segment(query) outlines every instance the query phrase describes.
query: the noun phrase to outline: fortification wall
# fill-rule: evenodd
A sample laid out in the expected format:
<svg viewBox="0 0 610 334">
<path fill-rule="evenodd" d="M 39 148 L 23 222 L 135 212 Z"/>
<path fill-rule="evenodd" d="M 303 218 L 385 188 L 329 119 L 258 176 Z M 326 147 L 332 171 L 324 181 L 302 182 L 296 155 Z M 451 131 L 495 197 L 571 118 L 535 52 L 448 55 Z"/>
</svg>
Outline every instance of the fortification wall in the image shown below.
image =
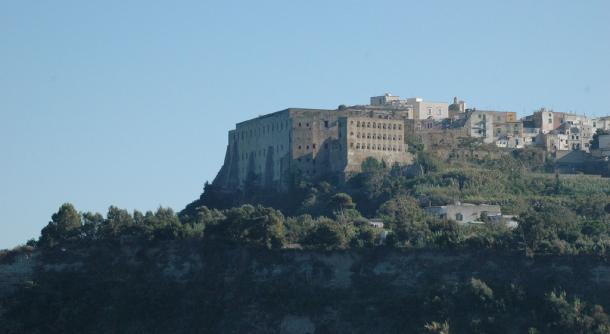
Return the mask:
<svg viewBox="0 0 610 334">
<path fill-rule="evenodd" d="M 229 189 L 242 188 L 249 178 L 263 186 L 283 186 L 290 169 L 299 170 L 304 177 L 313 179 L 331 173 L 356 172 L 360 171 L 361 164 L 368 156 L 391 163 L 410 164 L 413 157 L 408 153 L 405 138 L 404 113 L 394 110 L 347 109 L 339 110 L 309 109 L 291 108 L 239 123 L 229 132 L 227 150 L 224 164 L 214 182 L 218 186 Z M 341 131 L 341 119 L 350 120 Z M 368 123 L 368 129 L 363 127 Z"/>
<path fill-rule="evenodd" d="M 291 147 L 292 151 L 292 161 L 295 168 L 301 171 L 304 176 L 313 178 L 336 170 L 334 163 L 335 158 L 340 152 L 339 141 L 338 118 L 343 112 L 335 110 L 299 110 L 291 112 L 292 120 L 293 138 Z"/>
<path fill-rule="evenodd" d="M 254 177 L 256 182 L 269 186 L 281 182 L 282 172 L 288 168 L 287 163 L 290 151 L 290 143 L 291 129 L 290 114 L 286 111 L 271 114 L 251 120 L 237 124 L 235 132 L 236 134 L 235 149 L 237 157 L 239 161 L 237 172 L 240 185 L 243 185 L 246 180 L 250 177 Z"/>
<path fill-rule="evenodd" d="M 361 171 L 361 165 L 368 157 L 372 157 L 380 161 L 384 161 L 390 165 L 397 163 L 403 165 L 412 163 L 412 156 L 407 150 L 407 146 L 404 139 L 404 121 L 400 120 L 372 118 L 368 117 L 344 117 L 339 120 L 341 127 L 342 140 L 345 151 L 342 156 L 344 159 L 344 172 L 357 172 Z"/>
</svg>

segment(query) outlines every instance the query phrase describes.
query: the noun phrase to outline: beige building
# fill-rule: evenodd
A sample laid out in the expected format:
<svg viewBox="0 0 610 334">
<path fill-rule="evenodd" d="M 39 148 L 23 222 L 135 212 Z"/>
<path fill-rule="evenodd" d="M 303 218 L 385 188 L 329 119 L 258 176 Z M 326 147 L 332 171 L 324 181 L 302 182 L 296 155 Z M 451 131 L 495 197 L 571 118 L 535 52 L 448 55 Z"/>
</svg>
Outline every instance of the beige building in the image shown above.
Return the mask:
<svg viewBox="0 0 610 334">
<path fill-rule="evenodd" d="M 465 126 L 467 129 L 469 136 L 475 138 L 480 138 L 486 143 L 495 143 L 494 126 L 494 119 L 496 112 L 494 111 L 490 111 L 472 110 L 466 121 Z"/>
<path fill-rule="evenodd" d="M 597 129 L 610 130 L 610 116 L 607 116 L 598 118 L 592 120 L 592 126 Z"/>
<path fill-rule="evenodd" d="M 544 134 L 548 133 L 558 128 L 564 121 L 563 117 L 563 113 L 555 113 L 554 111 L 542 108 L 527 118 L 531 119 L 534 123 L 536 128 L 539 128 L 541 133 Z"/>
<path fill-rule="evenodd" d="M 449 205 L 425 207 L 424 210 L 428 213 L 442 219 L 453 220 L 460 224 L 482 223 L 485 217 L 492 217 L 501 216 L 501 208 L 497 205 L 460 203 L 459 202 Z"/>
<path fill-rule="evenodd" d="M 466 111 L 467 107 L 466 102 L 462 100 L 458 100 L 458 97 L 454 97 L 453 102 L 448 108 L 450 113 L 452 112 L 459 113 L 463 113 Z"/>
<path fill-rule="evenodd" d="M 516 137 L 521 138 L 523 135 L 523 123 L 518 121 L 502 122 L 494 122 L 494 137 Z"/>
<path fill-rule="evenodd" d="M 347 108 L 339 110 L 307 109 L 291 108 L 236 124 L 236 129 L 229 131 L 229 138 L 224 164 L 214 181 L 215 185 L 230 189 L 241 188 L 249 180 L 261 185 L 280 187 L 286 185 L 291 173 L 299 173 L 306 178 L 315 179 L 328 174 L 346 174 L 360 171 L 361 164 L 369 156 L 390 164 L 396 163 L 403 164 L 411 163 L 412 157 L 406 148 L 404 122 L 406 115 L 400 110 L 390 110 L 363 108 Z"/>
<path fill-rule="evenodd" d="M 400 100 L 401 101 L 399 96 L 393 96 L 393 95 L 389 93 L 385 93 L 384 95 L 380 96 L 371 97 L 370 100 L 370 105 L 375 106 L 382 106 L 396 104 L 400 104 Z"/>
<path fill-rule="evenodd" d="M 408 164 L 412 162 L 412 156 L 408 153 L 404 138 L 405 131 L 403 120 L 382 119 L 366 117 L 344 117 L 339 119 L 340 137 L 346 139 L 342 141 L 347 149 L 347 153 L 341 155 L 345 160 L 342 164 L 344 172 L 356 172 L 360 171 L 362 163 L 369 157 L 385 162 L 389 165 L 397 163 L 403 165 Z"/>
<path fill-rule="evenodd" d="M 400 97 L 387 93 L 382 96 L 370 97 L 370 105 L 374 107 L 399 108 L 404 110 L 407 115 L 407 118 L 420 120 L 427 119 L 441 120 L 449 117 L 449 104 L 444 102 L 431 102 L 425 101 L 421 98 L 418 97 L 414 98 L 400 99 Z M 466 105 L 461 101 L 464 107 Z"/>
<path fill-rule="evenodd" d="M 417 97 L 415 98 L 408 98 L 406 101 L 407 104 L 413 106 L 414 114 L 414 119 L 419 119 L 421 120 L 430 118 L 436 120 L 440 120 L 444 119 L 449 118 L 448 103 L 442 102 L 428 102 L 423 100 L 422 98 Z"/>
<path fill-rule="evenodd" d="M 568 140 L 568 135 L 559 133 L 555 131 L 553 133 L 541 134 L 539 138 L 542 141 L 541 146 L 544 146 L 545 150 L 549 152 L 565 151 L 571 149 Z"/>
</svg>

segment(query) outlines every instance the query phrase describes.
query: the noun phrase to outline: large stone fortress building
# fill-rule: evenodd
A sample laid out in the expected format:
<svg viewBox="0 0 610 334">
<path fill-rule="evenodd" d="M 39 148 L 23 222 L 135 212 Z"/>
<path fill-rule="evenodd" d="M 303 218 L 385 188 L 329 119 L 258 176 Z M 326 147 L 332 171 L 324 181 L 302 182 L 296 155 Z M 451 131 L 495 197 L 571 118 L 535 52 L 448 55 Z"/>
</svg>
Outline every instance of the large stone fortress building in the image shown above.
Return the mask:
<svg viewBox="0 0 610 334">
<path fill-rule="evenodd" d="M 407 149 L 405 121 L 411 119 L 418 119 L 422 113 L 441 118 L 447 118 L 448 103 L 425 103 L 420 99 L 400 100 L 386 93 L 385 97 L 393 98 L 393 102 L 376 102 L 371 97 L 372 105 L 342 107 L 335 110 L 291 108 L 239 123 L 229 133 L 228 144 L 224 165 L 214 181 L 215 185 L 229 189 L 242 188 L 248 179 L 263 186 L 276 187 L 286 185 L 291 173 L 298 173 L 306 178 L 313 179 L 330 174 L 347 175 L 361 170 L 362 162 L 371 157 L 389 164 L 408 164 L 412 162 L 412 156 Z"/>
<path fill-rule="evenodd" d="M 411 138 L 428 149 L 448 158 L 459 157 L 465 152 L 449 152 L 465 138 L 475 139 L 481 143 L 509 150 L 531 146 L 541 148 L 557 159 L 573 151 L 589 152 L 594 135 L 599 131 L 603 132 L 610 130 L 610 116 L 595 118 L 543 109 L 521 119 L 512 111 L 479 110 L 474 108 L 466 108 L 466 102 L 454 98 L 452 105 L 442 102 L 429 102 L 419 98 L 402 99 L 389 93 L 381 96 L 371 97 L 368 105 L 342 106 L 335 110 L 291 108 L 239 123 L 229 133 L 229 141 L 224 165 L 214 181 L 214 185 L 227 189 L 243 188 L 246 183 L 251 181 L 263 186 L 278 188 L 287 185 L 290 177 L 296 173 L 310 180 L 330 175 L 347 176 L 361 170 L 362 163 L 370 156 L 389 165 L 396 164 L 404 165 L 411 163 L 413 158 L 409 152 L 407 138 Z"/>
</svg>

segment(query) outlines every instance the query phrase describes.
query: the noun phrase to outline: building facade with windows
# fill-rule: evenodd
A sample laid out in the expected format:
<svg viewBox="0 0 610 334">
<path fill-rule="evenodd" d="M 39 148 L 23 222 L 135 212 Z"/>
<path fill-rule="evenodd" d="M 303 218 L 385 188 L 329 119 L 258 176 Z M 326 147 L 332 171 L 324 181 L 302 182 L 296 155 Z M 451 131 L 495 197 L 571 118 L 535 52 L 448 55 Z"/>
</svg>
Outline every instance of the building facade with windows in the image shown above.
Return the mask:
<svg viewBox="0 0 610 334">
<path fill-rule="evenodd" d="M 399 110 L 388 110 L 376 108 L 346 108 L 334 110 L 291 108 L 236 124 L 235 129 L 229 132 L 227 149 L 223 166 L 215 179 L 214 184 L 224 188 L 234 189 L 243 187 L 248 180 L 267 187 L 281 187 L 286 185 L 291 173 L 298 173 L 305 178 L 314 179 L 330 174 L 347 175 L 361 170 L 362 162 L 369 157 L 391 164 L 410 164 L 413 158 L 407 149 L 404 123 L 407 115 Z"/>
</svg>

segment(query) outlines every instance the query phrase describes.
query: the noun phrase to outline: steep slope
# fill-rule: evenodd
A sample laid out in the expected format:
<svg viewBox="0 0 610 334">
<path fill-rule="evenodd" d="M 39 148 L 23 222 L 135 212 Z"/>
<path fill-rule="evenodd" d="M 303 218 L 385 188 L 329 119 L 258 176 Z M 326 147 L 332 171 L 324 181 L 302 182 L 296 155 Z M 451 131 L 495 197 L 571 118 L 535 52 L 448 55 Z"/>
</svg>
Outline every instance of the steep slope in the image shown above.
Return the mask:
<svg viewBox="0 0 610 334">
<path fill-rule="evenodd" d="M 486 251 L 482 252 L 437 250 L 400 251 L 381 248 L 331 252 L 296 250 L 269 251 L 224 244 L 173 241 L 146 245 L 135 243 L 96 243 L 85 246 L 36 252 L 29 260 L 36 269 L 31 275 L 22 270 L 21 280 L 34 280 L 7 297 L 6 284 L 0 332 L 13 333 L 204 333 L 214 332 L 235 333 L 372 333 L 423 332 L 426 327 L 442 326 L 446 321 L 452 333 L 522 333 L 533 327 L 543 333 L 569 332 L 578 326 L 579 316 L 592 332 L 604 324 L 605 313 L 596 304 L 610 308 L 610 264 L 605 260 L 589 256 L 554 256 L 530 258 L 514 253 Z M 20 266 L 19 262 L 0 265 L 0 280 L 7 281 L 8 273 Z M 566 314 L 576 302 L 574 296 L 580 297 L 581 313 Z M 574 323 L 564 323 L 564 318 L 576 319 Z"/>
</svg>

